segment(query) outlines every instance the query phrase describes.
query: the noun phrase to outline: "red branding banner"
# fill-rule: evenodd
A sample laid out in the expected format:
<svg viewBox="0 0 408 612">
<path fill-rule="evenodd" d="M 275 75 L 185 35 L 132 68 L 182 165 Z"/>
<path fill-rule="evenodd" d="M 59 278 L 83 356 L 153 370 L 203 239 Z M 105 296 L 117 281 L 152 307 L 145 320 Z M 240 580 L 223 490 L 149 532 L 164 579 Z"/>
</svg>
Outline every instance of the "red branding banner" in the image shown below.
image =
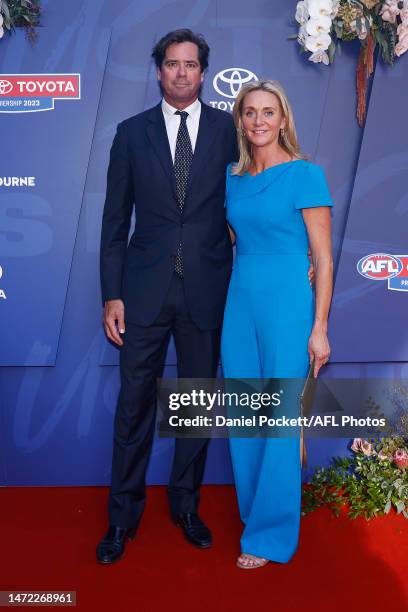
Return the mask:
<svg viewBox="0 0 408 612">
<path fill-rule="evenodd" d="M 80 99 L 80 74 L 34 74 L 16 75 L 0 74 L 0 98 L 4 96 L 16 98 L 20 97 L 27 98 L 33 97 L 36 98 L 42 97 L 63 98 L 69 98 Z"/>
</svg>

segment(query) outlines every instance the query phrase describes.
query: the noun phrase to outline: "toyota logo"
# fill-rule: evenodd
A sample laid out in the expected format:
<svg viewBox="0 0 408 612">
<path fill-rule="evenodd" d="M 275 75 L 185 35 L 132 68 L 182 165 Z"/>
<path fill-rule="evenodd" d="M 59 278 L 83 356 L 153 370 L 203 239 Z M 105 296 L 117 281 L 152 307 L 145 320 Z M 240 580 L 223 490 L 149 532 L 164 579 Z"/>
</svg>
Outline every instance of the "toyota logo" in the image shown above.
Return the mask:
<svg viewBox="0 0 408 612">
<path fill-rule="evenodd" d="M 6 80 L 0 80 L 0 95 L 4 95 L 9 93 L 12 89 L 13 88 L 13 84 L 10 81 Z"/>
<path fill-rule="evenodd" d="M 252 72 L 246 69 L 238 68 L 231 68 L 218 72 L 214 78 L 213 83 L 214 89 L 222 96 L 235 99 L 239 93 L 243 85 L 251 81 L 258 80 L 257 76 Z"/>
</svg>

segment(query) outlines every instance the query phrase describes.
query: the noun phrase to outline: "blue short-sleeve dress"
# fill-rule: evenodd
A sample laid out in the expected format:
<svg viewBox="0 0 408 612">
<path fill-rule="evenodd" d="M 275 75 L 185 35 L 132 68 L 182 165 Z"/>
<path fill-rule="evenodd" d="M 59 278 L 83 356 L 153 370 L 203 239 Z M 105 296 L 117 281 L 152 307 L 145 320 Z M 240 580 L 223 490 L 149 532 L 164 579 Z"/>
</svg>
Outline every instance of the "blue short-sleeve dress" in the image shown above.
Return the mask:
<svg viewBox="0 0 408 612">
<path fill-rule="evenodd" d="M 306 376 L 309 363 L 307 347 L 314 319 L 314 296 L 308 280 L 308 237 L 302 213 L 303 208 L 333 206 L 323 170 L 317 165 L 301 159 L 273 166 L 254 176 L 247 173 L 241 176 L 231 175 L 231 165 L 227 169 L 226 209 L 228 222 L 236 234 L 236 256 L 230 283 L 223 323 L 221 350 L 224 378 L 294 378 Z M 300 442 L 298 437 L 276 438 L 231 438 L 230 446 L 241 519 L 245 525 L 241 540 L 241 551 L 279 562 L 288 562 L 297 548 L 300 522 L 301 488 Z"/>
</svg>

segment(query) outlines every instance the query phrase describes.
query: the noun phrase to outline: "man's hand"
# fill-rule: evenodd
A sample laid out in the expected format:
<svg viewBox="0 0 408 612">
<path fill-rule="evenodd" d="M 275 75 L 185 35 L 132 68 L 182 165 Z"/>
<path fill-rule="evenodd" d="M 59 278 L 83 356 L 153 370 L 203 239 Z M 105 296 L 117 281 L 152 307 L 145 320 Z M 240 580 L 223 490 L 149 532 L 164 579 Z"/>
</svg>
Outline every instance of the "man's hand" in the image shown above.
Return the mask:
<svg viewBox="0 0 408 612">
<path fill-rule="evenodd" d="M 308 251 L 308 255 L 310 263 L 310 265 L 308 271 L 308 275 L 310 286 L 313 287 L 315 280 L 315 269 L 313 263 L 311 250 L 309 247 Z"/>
<path fill-rule="evenodd" d="M 119 346 L 123 346 L 123 341 L 119 334 L 125 334 L 124 309 L 124 304 L 122 300 L 118 299 L 114 300 L 105 301 L 103 323 L 106 334 L 108 338 Z"/>
</svg>

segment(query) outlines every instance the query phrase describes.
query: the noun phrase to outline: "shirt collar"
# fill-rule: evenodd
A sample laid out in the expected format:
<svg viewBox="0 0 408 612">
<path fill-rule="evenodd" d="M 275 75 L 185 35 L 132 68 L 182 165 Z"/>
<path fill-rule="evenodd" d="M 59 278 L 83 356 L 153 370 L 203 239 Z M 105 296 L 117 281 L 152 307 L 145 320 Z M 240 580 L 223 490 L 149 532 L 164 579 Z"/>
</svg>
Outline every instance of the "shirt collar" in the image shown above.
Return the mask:
<svg viewBox="0 0 408 612">
<path fill-rule="evenodd" d="M 187 112 L 193 119 L 197 116 L 201 108 L 201 103 L 199 99 L 196 99 L 193 103 L 184 109 L 183 110 Z M 167 103 L 163 97 L 162 102 L 162 110 L 164 114 L 169 115 L 174 115 L 178 109 L 174 107 Z"/>
</svg>

